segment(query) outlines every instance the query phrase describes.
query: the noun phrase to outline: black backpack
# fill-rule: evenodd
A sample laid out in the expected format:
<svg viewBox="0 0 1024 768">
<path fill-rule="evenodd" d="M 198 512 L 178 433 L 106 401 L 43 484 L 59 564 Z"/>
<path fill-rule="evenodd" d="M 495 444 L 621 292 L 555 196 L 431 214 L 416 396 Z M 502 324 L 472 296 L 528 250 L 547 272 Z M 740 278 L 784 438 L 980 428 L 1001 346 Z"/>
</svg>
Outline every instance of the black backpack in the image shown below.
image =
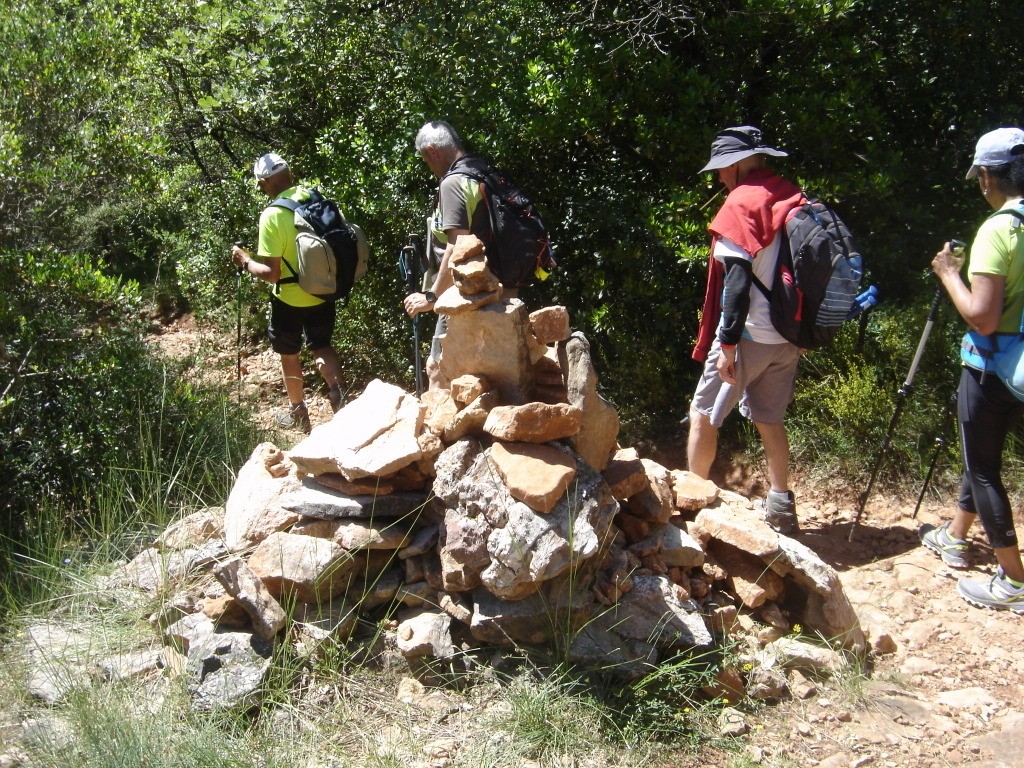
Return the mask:
<svg viewBox="0 0 1024 768">
<path fill-rule="evenodd" d="M 464 155 L 455 162 L 444 178 L 453 174 L 465 175 L 481 184 L 482 201 L 487 209 L 490 225 L 486 233 L 474 232 L 484 243 L 488 265 L 506 288 L 517 288 L 531 285 L 537 279 L 545 280 L 555 265 L 549 236 L 544 222 L 533 203 L 506 175 L 482 158 L 472 155 Z"/>
<path fill-rule="evenodd" d="M 830 207 L 816 199 L 809 199 L 796 206 L 787 217 L 771 291 L 755 278 L 754 283 L 768 299 L 772 324 L 783 338 L 803 349 L 820 348 L 832 342 L 844 321 L 848 319 L 859 291 L 863 273 L 863 260 L 846 225 Z"/>
<path fill-rule="evenodd" d="M 319 191 L 311 189 L 307 200 L 298 201 L 283 197 L 274 200 L 270 205 L 292 211 L 296 230 L 297 271 L 283 258 L 282 265 L 292 274 L 278 280 L 278 284 L 297 283 L 306 292 L 328 302 L 347 298 L 353 286 L 366 272 L 368 253 L 367 241 L 360 228 L 345 219 L 336 203 L 324 197 Z"/>
</svg>

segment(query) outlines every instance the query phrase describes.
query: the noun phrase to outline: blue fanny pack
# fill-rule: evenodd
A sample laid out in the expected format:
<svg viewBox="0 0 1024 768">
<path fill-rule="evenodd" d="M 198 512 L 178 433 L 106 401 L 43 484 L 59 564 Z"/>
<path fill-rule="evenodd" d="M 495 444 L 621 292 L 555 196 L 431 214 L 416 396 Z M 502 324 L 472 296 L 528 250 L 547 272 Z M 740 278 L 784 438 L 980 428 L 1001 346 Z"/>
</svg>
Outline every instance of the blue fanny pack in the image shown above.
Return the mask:
<svg viewBox="0 0 1024 768">
<path fill-rule="evenodd" d="M 961 360 L 970 367 L 987 372 L 992 372 L 1000 379 L 1010 392 L 1019 399 L 1024 400 L 1024 317 L 1022 317 L 1021 330 L 1017 333 L 999 333 L 983 336 L 974 331 L 970 331 L 964 336 L 961 347 Z"/>
</svg>

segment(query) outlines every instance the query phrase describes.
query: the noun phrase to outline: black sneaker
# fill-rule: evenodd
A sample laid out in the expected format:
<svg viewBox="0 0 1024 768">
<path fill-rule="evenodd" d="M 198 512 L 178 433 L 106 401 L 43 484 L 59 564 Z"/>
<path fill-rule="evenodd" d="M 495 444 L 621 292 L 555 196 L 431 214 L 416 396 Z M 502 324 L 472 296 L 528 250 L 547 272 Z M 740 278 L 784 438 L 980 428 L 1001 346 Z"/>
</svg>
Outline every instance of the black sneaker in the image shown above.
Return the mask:
<svg viewBox="0 0 1024 768">
<path fill-rule="evenodd" d="M 311 424 L 306 404 L 303 402 L 278 412 L 275 416 L 275 421 L 279 426 L 287 428 L 297 428 L 307 435 L 311 432 Z"/>
</svg>

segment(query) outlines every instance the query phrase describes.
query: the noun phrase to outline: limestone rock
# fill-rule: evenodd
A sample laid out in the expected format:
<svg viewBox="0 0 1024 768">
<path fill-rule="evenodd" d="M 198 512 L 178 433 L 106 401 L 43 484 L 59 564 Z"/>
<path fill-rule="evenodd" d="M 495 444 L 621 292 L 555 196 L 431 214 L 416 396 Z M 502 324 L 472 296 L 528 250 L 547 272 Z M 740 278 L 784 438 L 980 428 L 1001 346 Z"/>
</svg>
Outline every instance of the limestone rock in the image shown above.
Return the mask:
<svg viewBox="0 0 1024 768">
<path fill-rule="evenodd" d="M 438 474 L 434 484 L 435 494 L 447 504 L 446 522 L 457 521 L 457 531 L 466 531 L 468 524 L 462 518 L 471 518 L 474 542 L 485 536 L 490 563 L 478 574 L 481 582 L 498 597 L 511 600 L 522 598 L 538 590 L 541 582 L 552 579 L 592 557 L 610 540 L 612 519 L 618 509 L 602 478 L 577 457 L 576 462 L 576 480 L 570 490 L 546 516 L 540 516 L 524 504 L 515 500 L 505 485 L 491 468 L 485 451 L 478 442 L 465 440 L 447 449 L 438 459 Z M 441 557 L 445 565 L 445 588 L 453 592 L 458 579 L 449 580 L 449 573 L 454 570 L 448 558 L 452 556 L 449 538 L 454 526 L 449 525 Z M 478 546 L 472 549 L 475 564 L 483 561 Z"/>
<path fill-rule="evenodd" d="M 449 592 L 460 592 L 473 590 L 481 584 L 480 574 L 492 563 L 487 548 L 487 539 L 492 529 L 483 516 L 470 517 L 457 510 L 448 509 L 446 513 L 444 526 L 439 544 L 443 584 L 444 589 Z"/>
<path fill-rule="evenodd" d="M 464 316 L 480 309 L 498 304 L 501 300 L 501 290 L 494 290 L 471 294 L 462 292 L 458 285 L 452 285 L 439 296 L 432 310 L 439 315 L 447 316 L 448 318 Z"/>
<path fill-rule="evenodd" d="M 783 579 L 769 568 L 759 559 L 749 555 L 728 544 L 712 540 L 710 544 L 710 553 L 728 573 L 727 582 L 732 593 L 736 595 L 745 606 L 752 609 L 757 608 L 769 601 L 777 601 L 783 596 L 784 588 Z"/>
<path fill-rule="evenodd" d="M 674 512 L 672 493 L 671 476 L 668 469 L 652 460 L 644 458 L 640 460 L 644 468 L 646 477 L 646 486 L 628 499 L 625 506 L 630 513 L 644 520 L 654 523 L 667 523 Z"/>
<path fill-rule="evenodd" d="M 530 329 L 535 339 L 542 345 L 546 345 L 567 340 L 571 334 L 569 315 L 567 308 L 563 306 L 549 306 L 530 313 L 529 317 Z"/>
<path fill-rule="evenodd" d="M 344 590 L 350 580 L 349 576 L 356 567 L 356 562 L 350 553 L 330 541 L 313 537 L 278 532 L 262 542 L 249 558 L 248 565 L 263 582 L 271 594 L 278 599 L 294 594 L 300 601 L 310 603 L 326 602 Z"/>
<path fill-rule="evenodd" d="M 716 484 L 709 480 L 704 479 L 691 472 L 683 470 L 672 470 L 671 475 L 674 503 L 675 508 L 682 511 L 697 512 L 711 504 L 714 500 L 718 498 L 719 490 Z"/>
<path fill-rule="evenodd" d="M 623 637 L 650 642 L 659 648 L 694 647 L 708 647 L 712 645 L 713 639 L 705 624 L 697 605 L 688 599 L 680 599 L 676 586 L 664 576 L 637 576 L 633 578 L 634 587 L 609 611 L 620 620 L 617 631 Z"/>
<path fill-rule="evenodd" d="M 252 619 L 240 601 L 228 594 L 215 597 L 206 597 L 201 602 L 201 613 L 208 618 L 219 628 L 231 628 L 242 629 L 250 626 Z"/>
<path fill-rule="evenodd" d="M 453 247 L 449 260 L 450 266 L 456 266 L 484 256 L 485 252 L 485 247 L 483 242 L 476 235 L 470 234 L 466 234 L 458 237 Z"/>
<path fill-rule="evenodd" d="M 271 443 L 262 443 L 255 448 L 249 459 L 239 472 L 225 505 L 224 538 L 228 550 L 232 552 L 241 551 L 259 543 L 273 532 L 286 529 L 298 519 L 298 515 L 281 507 L 280 501 L 299 486 L 298 472 L 292 471 L 278 478 L 267 469 L 267 459 L 276 457 L 281 451 Z"/>
<path fill-rule="evenodd" d="M 591 361 L 589 343 L 582 333 L 574 332 L 564 346 L 561 368 L 566 374 L 568 402 L 582 410 L 581 428 L 569 441 L 573 448 L 583 457 L 586 462 L 599 471 L 605 469 L 615 449 L 619 426 L 619 418 L 616 409 L 598 393 L 597 373 Z"/>
<path fill-rule="evenodd" d="M 602 472 L 605 479 L 614 497 L 618 500 L 623 501 L 640 492 L 647 486 L 647 476 L 645 468 L 635 448 L 624 448 L 616 451 Z"/>
<path fill-rule="evenodd" d="M 532 402 L 523 405 L 515 406 L 498 406 L 491 410 L 484 425 L 484 431 L 500 440 L 515 442 L 543 443 L 571 436 L 579 432 L 582 414 L 579 409 L 570 405 L 552 405 L 536 402 Z"/>
<path fill-rule="evenodd" d="M 247 633 L 230 632 L 211 634 L 189 649 L 186 671 L 192 681 L 189 686 L 193 696 L 193 710 L 206 711 L 220 709 L 234 709 L 243 712 L 258 704 L 262 697 L 264 681 L 271 665 L 272 645 Z"/>
<path fill-rule="evenodd" d="M 823 561 L 811 550 L 800 542 L 772 531 L 755 511 L 728 507 L 701 510 L 690 528 L 691 532 L 706 548 L 712 539 L 723 542 L 759 559 L 774 572 L 805 591 L 807 599 L 799 619 L 800 623 L 858 653 L 866 651 L 866 640 L 857 616 L 834 569 Z"/>
<path fill-rule="evenodd" d="M 530 400 L 533 388 L 532 370 L 527 349 L 528 317 L 523 303 L 518 299 L 509 299 L 471 312 L 449 316 L 447 332 L 443 341 L 439 372 L 442 379 L 450 381 L 466 373 L 487 377 L 504 404 L 521 404 Z"/>
<path fill-rule="evenodd" d="M 831 649 L 820 646 L 792 637 L 783 637 L 767 645 L 758 657 L 760 666 L 767 668 L 779 667 L 807 672 L 817 675 L 838 673 L 847 667 L 848 663 L 842 655 Z"/>
<path fill-rule="evenodd" d="M 498 396 L 496 392 L 491 391 L 483 393 L 455 415 L 446 426 L 443 433 L 443 438 L 446 443 L 451 444 L 463 438 L 482 434 L 488 415 L 492 409 L 498 405 Z"/>
<path fill-rule="evenodd" d="M 273 638 L 285 625 L 286 618 L 283 608 L 273 597 L 263 583 L 241 558 L 233 558 L 225 562 L 218 564 L 213 570 L 214 575 L 223 586 L 229 595 L 236 599 L 250 617 L 257 636 L 267 640 Z"/>
<path fill-rule="evenodd" d="M 195 548 L 212 538 L 218 538 L 223 536 L 225 510 L 220 507 L 211 507 L 192 513 L 181 520 L 169 526 L 154 542 L 155 546 L 162 549 L 178 549 Z"/>
<path fill-rule="evenodd" d="M 314 536 L 332 541 L 344 549 L 351 551 L 367 549 L 374 550 L 399 550 L 408 543 L 410 536 L 409 526 L 405 521 L 383 518 L 376 520 L 343 519 L 325 520 L 307 518 L 299 522 L 291 529 L 291 533 L 298 535 Z"/>
<path fill-rule="evenodd" d="M 290 459 L 304 472 L 313 476 L 328 473 L 340 473 L 350 481 L 373 475 L 385 476 L 418 460 L 422 454 L 417 438 L 422 430 L 424 408 L 418 399 L 395 386 L 378 380 L 371 381 L 362 394 L 338 411 L 330 422 L 319 426 L 290 452 Z"/>
<path fill-rule="evenodd" d="M 704 551 L 698 542 L 685 531 L 672 524 L 657 525 L 653 534 L 657 536 L 663 560 L 667 566 L 686 568 L 699 567 L 704 564 L 705 556 Z"/>
<path fill-rule="evenodd" d="M 397 492 L 383 496 L 352 496 L 323 487 L 310 478 L 305 478 L 295 490 L 281 500 L 282 508 L 296 513 L 296 519 L 307 517 L 322 519 L 353 518 L 392 518 L 409 517 L 423 506 L 425 499 L 424 494 L 412 492 Z"/>
<path fill-rule="evenodd" d="M 424 611 L 405 616 L 400 622 L 397 631 L 396 643 L 399 650 L 406 658 L 413 657 L 451 658 L 455 652 L 450 632 L 451 617 L 445 612 Z"/>
<path fill-rule="evenodd" d="M 423 425 L 424 429 L 438 435 L 442 435 L 450 421 L 459 411 L 459 404 L 455 402 L 449 390 L 444 388 L 427 389 L 420 397 L 425 410 Z"/>
<path fill-rule="evenodd" d="M 354 481 L 349 481 L 342 473 L 331 473 L 319 474 L 313 479 L 315 483 L 349 496 L 385 496 L 395 491 L 394 484 L 378 477 L 369 477 Z"/>
<path fill-rule="evenodd" d="M 153 548 L 145 549 L 131 561 L 113 572 L 108 580 L 111 585 L 128 586 L 148 592 L 161 592 L 173 588 L 173 585 L 224 555 L 226 550 L 222 541 L 209 539 L 200 549 L 168 550 L 163 551 Z"/>
<path fill-rule="evenodd" d="M 516 644 L 539 645 L 549 641 L 557 632 L 569 635 L 583 626 L 594 614 L 596 607 L 588 592 L 567 579 L 560 579 L 546 585 L 536 593 L 522 600 L 510 601 L 499 598 L 483 588 L 473 591 L 473 614 L 470 627 L 471 634 L 476 640 L 500 646 L 511 646 Z"/>
<path fill-rule="evenodd" d="M 491 389 L 490 382 L 484 377 L 471 374 L 465 374 L 456 378 L 451 382 L 450 389 L 452 399 L 461 406 L 467 405 Z"/>
<path fill-rule="evenodd" d="M 576 476 L 575 461 L 564 453 L 552 447 L 527 443 L 496 443 L 490 448 L 490 457 L 498 473 L 514 498 L 538 512 L 548 513 L 564 495 Z"/>
<path fill-rule="evenodd" d="M 499 280 L 489 268 L 485 257 L 482 254 L 450 265 L 454 284 L 463 295 L 470 295 L 486 293 L 496 293 L 501 287 Z"/>
<path fill-rule="evenodd" d="M 552 404 L 559 403 L 568 403 L 568 394 L 564 375 L 557 357 L 557 350 L 544 348 L 541 354 L 535 356 L 531 354 L 535 384 L 534 399 L 540 402 Z"/>
</svg>

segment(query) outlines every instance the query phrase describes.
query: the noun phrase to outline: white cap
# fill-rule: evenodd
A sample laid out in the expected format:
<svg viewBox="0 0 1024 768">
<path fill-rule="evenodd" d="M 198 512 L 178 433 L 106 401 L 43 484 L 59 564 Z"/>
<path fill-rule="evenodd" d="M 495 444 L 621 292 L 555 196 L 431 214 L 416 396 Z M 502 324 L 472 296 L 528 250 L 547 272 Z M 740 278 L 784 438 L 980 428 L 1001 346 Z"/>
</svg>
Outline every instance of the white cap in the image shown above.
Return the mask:
<svg viewBox="0 0 1024 768">
<path fill-rule="evenodd" d="M 253 171 L 257 180 L 263 180 L 281 171 L 288 169 L 288 164 L 280 155 L 270 152 L 262 156 L 255 162 Z"/>
<path fill-rule="evenodd" d="M 1004 165 L 1024 152 L 1024 131 L 1016 127 L 1004 127 L 992 131 L 981 137 L 977 143 L 973 163 L 966 176 L 967 180 L 977 177 L 979 166 L 992 167 Z M 1017 148 L 1017 152 L 1012 151 Z"/>
</svg>

